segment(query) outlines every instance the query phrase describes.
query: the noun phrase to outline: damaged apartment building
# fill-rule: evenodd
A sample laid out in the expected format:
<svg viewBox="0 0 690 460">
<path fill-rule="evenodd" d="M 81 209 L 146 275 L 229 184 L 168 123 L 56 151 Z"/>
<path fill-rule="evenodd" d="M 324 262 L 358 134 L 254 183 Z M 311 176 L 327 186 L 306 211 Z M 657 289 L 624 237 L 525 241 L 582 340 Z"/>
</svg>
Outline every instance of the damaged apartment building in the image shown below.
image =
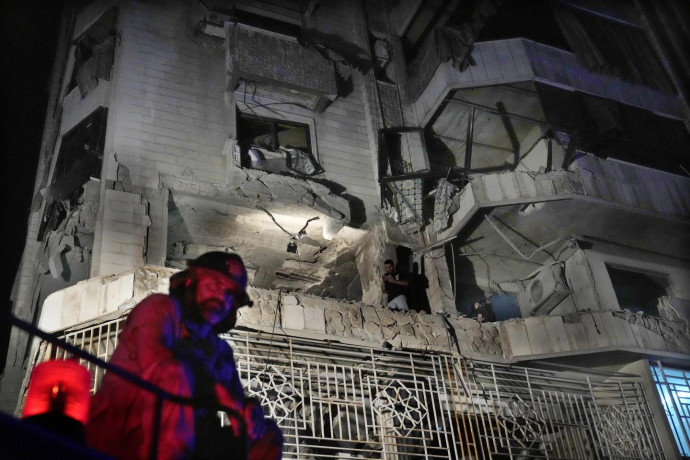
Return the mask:
<svg viewBox="0 0 690 460">
<path fill-rule="evenodd" d="M 689 6 L 682 1 L 498 0 L 177 0 L 173 1 L 99 0 L 65 3 L 27 238 L 13 293 L 13 314 L 106 360 L 129 309 L 151 292 L 166 292 L 170 275 L 204 252 L 216 250 L 240 253 L 248 268 L 254 308 L 241 310 L 240 330 L 229 334 L 246 392 L 257 397 L 284 431 L 286 458 L 410 459 L 415 458 L 674 458 L 690 456 L 690 179 Z M 60 351 L 14 327 L 1 383 L 0 406 L 7 413 L 21 406 L 30 368 Z M 391 258 L 408 275 L 410 312 L 388 311 L 381 287 L 384 260 Z M 497 320 L 483 323 L 469 316 L 476 300 L 490 304 Z M 93 367 L 95 389 L 103 371 Z"/>
</svg>

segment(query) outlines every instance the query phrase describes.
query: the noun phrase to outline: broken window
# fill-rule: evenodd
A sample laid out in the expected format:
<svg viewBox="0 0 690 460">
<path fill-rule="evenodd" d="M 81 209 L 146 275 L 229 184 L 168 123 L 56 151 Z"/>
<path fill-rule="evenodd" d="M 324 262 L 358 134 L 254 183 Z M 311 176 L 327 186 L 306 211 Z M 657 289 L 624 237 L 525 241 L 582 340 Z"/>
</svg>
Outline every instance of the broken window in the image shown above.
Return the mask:
<svg viewBox="0 0 690 460">
<path fill-rule="evenodd" d="M 489 18 L 479 34 L 476 42 L 480 42 L 518 38 L 523 38 L 564 50 L 571 51 L 569 46 L 557 24 L 550 0 L 522 0 L 518 2 L 504 0 L 494 15 Z M 448 25 L 452 27 L 455 23 L 454 18 L 450 19 Z"/>
<path fill-rule="evenodd" d="M 277 173 L 290 173 L 299 175 L 312 176 L 320 173 L 324 170 L 315 159 L 312 153 L 309 126 L 305 124 L 267 118 L 241 113 L 238 116 L 238 123 L 239 143 L 241 151 L 241 166 L 256 169 Z"/>
<path fill-rule="evenodd" d="M 114 59 L 115 35 L 115 28 L 117 13 L 117 9 L 113 7 L 103 14 L 100 20 L 90 28 L 75 41 L 75 62 L 70 83 L 68 87 L 68 92 L 77 86 L 83 98 L 98 85 L 98 79 L 109 80 Z"/>
<path fill-rule="evenodd" d="M 606 264 L 606 267 L 610 277 L 620 309 L 627 309 L 634 312 L 641 312 L 653 316 L 659 316 L 658 303 L 660 298 L 668 295 L 669 287 L 668 275 L 643 272 Z"/>
<path fill-rule="evenodd" d="M 571 136 L 577 134 L 575 148 L 604 158 L 608 157 L 680 175 L 686 175 L 690 167 L 687 153 L 690 149 L 690 136 L 682 121 L 670 118 L 651 111 L 628 105 L 612 100 L 598 97 L 578 91 L 570 91 L 536 82 L 536 89 L 548 123 Z"/>
<path fill-rule="evenodd" d="M 38 241 L 42 240 L 45 231 L 54 229 L 57 224 L 64 218 L 65 212 L 63 201 L 73 201 L 81 186 L 92 177 L 100 179 L 104 147 L 107 115 L 107 108 L 100 107 L 78 125 L 63 136 L 55 166 L 53 171 L 51 184 L 43 193 L 46 204 L 44 215 L 38 235 Z"/>
</svg>

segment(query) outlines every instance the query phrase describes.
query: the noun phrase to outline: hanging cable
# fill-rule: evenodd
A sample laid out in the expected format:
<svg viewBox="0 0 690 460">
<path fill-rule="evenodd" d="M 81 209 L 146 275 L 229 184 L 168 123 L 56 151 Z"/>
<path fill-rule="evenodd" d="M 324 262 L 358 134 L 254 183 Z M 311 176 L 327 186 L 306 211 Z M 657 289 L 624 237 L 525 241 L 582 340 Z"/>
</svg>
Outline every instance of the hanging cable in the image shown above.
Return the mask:
<svg viewBox="0 0 690 460">
<path fill-rule="evenodd" d="M 269 342 L 269 346 L 265 365 L 261 372 L 257 375 L 257 379 L 266 372 L 270 363 L 271 354 L 275 328 L 276 328 L 277 320 L 278 313 L 282 305 L 282 296 L 284 290 L 280 289 L 275 311 L 273 325 Z"/>
<path fill-rule="evenodd" d="M 271 213 L 266 209 L 261 206 L 257 206 L 257 210 L 258 209 L 266 213 L 277 226 L 285 233 L 293 239 L 298 239 L 306 234 L 306 230 L 310 222 L 320 219 L 318 216 L 308 219 L 303 227 L 295 234 L 291 233 L 279 224 Z"/>
<path fill-rule="evenodd" d="M 559 238 L 537 248 L 528 256 L 524 255 L 515 245 L 494 223 L 487 214 L 484 216 L 485 218 L 499 235 L 510 245 L 512 249 L 516 251 L 525 261 L 530 261 L 537 252 L 542 251 L 551 246 L 570 237 L 563 237 Z M 552 254 L 548 254 L 553 258 L 554 258 Z"/>
</svg>

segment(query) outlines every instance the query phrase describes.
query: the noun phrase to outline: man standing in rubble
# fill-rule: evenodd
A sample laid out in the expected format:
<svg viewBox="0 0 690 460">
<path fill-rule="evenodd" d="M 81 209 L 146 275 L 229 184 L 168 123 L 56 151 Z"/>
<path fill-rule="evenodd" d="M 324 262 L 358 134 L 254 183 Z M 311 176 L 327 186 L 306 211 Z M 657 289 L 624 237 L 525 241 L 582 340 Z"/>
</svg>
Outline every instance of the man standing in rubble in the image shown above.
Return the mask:
<svg viewBox="0 0 690 460">
<path fill-rule="evenodd" d="M 409 311 L 406 295 L 406 290 L 409 283 L 403 274 L 395 270 L 393 260 L 389 259 L 384 262 L 384 273 L 381 286 L 382 292 L 388 294 L 388 308 L 394 311 L 401 311 L 405 312 Z"/>
<path fill-rule="evenodd" d="M 238 309 L 252 304 L 246 292 L 247 274 L 240 256 L 221 252 L 210 252 L 188 262 L 188 269 L 171 276 L 169 295 L 155 294 L 143 300 L 129 314 L 110 362 L 170 393 L 203 401 L 205 407 L 196 407 L 163 401 L 157 442 L 154 446 L 156 396 L 110 372 L 105 375 L 100 389 L 92 399 L 87 430 L 87 442 L 91 447 L 118 458 L 136 459 L 149 458 L 154 451 L 159 459 L 211 458 L 241 458 L 243 451 L 250 460 L 282 458 L 282 436 L 275 422 L 264 418 L 262 408 L 256 400 L 244 396 L 231 347 L 216 335 L 234 328 Z M 243 420 L 229 427 L 221 427 L 217 411 L 207 407 L 218 404 L 228 407 Z"/>
</svg>

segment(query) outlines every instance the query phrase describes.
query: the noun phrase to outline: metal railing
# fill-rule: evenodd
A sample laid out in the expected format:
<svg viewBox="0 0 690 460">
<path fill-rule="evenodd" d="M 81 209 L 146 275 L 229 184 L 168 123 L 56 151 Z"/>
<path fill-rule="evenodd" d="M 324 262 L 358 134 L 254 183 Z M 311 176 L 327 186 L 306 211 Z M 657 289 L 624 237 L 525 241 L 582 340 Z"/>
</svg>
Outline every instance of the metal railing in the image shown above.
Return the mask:
<svg viewBox="0 0 690 460">
<path fill-rule="evenodd" d="M 657 388 L 665 414 L 667 418 L 674 438 L 678 447 L 680 455 L 686 458 L 690 457 L 690 371 L 688 370 L 664 366 L 661 361 L 652 361 L 650 365 L 653 380 Z"/>
<path fill-rule="evenodd" d="M 397 460 L 475 458 L 500 459 L 546 458 L 550 459 L 625 458 L 665 458 L 640 377 L 619 374 L 605 374 L 582 370 L 539 370 L 478 361 L 439 353 L 398 352 L 309 339 L 265 334 L 248 331 L 237 331 L 223 336 L 234 349 L 239 374 L 247 394 L 259 398 L 266 413 L 279 424 L 285 440 L 283 459 L 337 459 L 348 458 Z M 114 347 L 113 338 L 125 318 L 71 330 L 63 336 L 64 340 L 106 356 Z M 45 345 L 42 357 L 51 355 Z"/>
</svg>

